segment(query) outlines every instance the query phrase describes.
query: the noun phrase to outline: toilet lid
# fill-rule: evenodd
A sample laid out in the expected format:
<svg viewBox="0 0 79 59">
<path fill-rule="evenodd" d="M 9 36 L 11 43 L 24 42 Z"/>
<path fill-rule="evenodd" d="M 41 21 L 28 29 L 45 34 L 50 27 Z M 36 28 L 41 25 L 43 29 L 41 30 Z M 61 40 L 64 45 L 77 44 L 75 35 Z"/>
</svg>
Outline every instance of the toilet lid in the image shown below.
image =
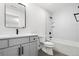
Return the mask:
<svg viewBox="0 0 79 59">
<path fill-rule="evenodd" d="M 44 44 L 53 45 L 55 44 L 51 42 L 44 42 Z"/>
</svg>

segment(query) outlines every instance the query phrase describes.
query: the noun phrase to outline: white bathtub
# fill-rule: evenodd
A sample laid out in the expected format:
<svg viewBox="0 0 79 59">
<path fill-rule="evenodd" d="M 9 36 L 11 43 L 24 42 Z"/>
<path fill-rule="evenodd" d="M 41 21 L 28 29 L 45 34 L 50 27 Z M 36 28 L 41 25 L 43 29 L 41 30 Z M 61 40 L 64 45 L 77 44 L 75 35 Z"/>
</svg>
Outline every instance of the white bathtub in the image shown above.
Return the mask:
<svg viewBox="0 0 79 59">
<path fill-rule="evenodd" d="M 79 56 L 79 42 L 72 41 L 60 39 L 54 39 L 51 41 L 55 43 L 54 48 L 55 50 L 66 55 L 73 56 Z"/>
</svg>

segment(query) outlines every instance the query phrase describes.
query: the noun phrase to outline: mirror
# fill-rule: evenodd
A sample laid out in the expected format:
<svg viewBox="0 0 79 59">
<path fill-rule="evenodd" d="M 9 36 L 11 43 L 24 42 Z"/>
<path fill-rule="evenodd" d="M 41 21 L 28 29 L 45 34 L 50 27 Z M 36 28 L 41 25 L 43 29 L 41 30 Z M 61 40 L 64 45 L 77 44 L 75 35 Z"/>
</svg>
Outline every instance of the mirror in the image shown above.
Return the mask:
<svg viewBox="0 0 79 59">
<path fill-rule="evenodd" d="M 26 9 L 24 5 L 20 3 L 6 3 L 5 6 L 5 27 L 12 28 L 25 28 L 26 26 Z"/>
</svg>

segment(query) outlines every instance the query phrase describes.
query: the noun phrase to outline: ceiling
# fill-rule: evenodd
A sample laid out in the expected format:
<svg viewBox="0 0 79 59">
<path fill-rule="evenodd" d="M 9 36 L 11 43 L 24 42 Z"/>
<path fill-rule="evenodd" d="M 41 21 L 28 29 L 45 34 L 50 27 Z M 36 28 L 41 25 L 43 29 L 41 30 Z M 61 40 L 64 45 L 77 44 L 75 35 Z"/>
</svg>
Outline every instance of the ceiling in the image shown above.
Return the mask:
<svg viewBox="0 0 79 59">
<path fill-rule="evenodd" d="M 73 4 L 74 3 L 34 3 L 34 5 L 38 6 L 46 10 L 51 13 L 54 13 L 56 11 L 61 10 L 61 9 L 69 6 Z"/>
</svg>

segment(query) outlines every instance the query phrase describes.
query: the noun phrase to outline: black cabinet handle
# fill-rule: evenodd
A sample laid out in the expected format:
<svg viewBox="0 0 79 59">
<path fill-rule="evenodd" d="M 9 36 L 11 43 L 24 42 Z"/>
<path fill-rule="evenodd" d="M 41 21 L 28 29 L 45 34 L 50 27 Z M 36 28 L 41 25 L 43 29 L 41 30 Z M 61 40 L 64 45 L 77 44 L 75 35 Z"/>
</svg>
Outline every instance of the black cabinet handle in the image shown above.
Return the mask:
<svg viewBox="0 0 79 59">
<path fill-rule="evenodd" d="M 22 54 L 24 54 L 24 47 L 22 47 Z"/>
<path fill-rule="evenodd" d="M 21 56 L 21 51 L 20 53 L 21 50 L 19 46 L 18 49 L 18 55 Z"/>
<path fill-rule="evenodd" d="M 32 39 L 35 40 L 35 39 L 36 38 Z"/>
</svg>

